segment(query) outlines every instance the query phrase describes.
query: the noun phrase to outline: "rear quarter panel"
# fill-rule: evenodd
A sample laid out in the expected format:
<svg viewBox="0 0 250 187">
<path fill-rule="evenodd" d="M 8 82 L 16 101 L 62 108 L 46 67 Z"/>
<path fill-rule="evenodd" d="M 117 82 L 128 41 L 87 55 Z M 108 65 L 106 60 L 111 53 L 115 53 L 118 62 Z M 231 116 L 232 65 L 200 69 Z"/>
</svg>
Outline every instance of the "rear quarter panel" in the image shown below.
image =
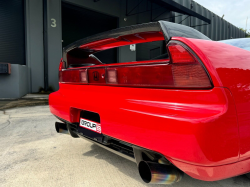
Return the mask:
<svg viewBox="0 0 250 187">
<path fill-rule="evenodd" d="M 235 103 L 237 112 L 239 128 L 240 142 L 240 159 L 242 160 L 250 157 L 250 51 L 219 42 L 213 41 L 207 41 L 195 39 L 172 38 L 183 42 L 190 46 L 202 60 L 207 68 L 212 78 L 215 86 L 230 88 L 229 89 L 233 96 Z"/>
</svg>

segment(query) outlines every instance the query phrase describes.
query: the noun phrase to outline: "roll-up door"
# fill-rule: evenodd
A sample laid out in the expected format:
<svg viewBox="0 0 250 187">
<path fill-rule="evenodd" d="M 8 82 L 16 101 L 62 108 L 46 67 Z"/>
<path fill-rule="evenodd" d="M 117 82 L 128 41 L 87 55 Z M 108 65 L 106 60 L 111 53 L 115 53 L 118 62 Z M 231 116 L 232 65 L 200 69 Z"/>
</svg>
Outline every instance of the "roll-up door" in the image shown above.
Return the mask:
<svg viewBox="0 0 250 187">
<path fill-rule="evenodd" d="M 1 0 L 0 3 L 0 25 L 1 23 L 0 32 L 0 62 L 5 62 L 13 64 L 19 64 L 24 65 L 26 64 L 25 59 L 25 38 L 24 5 L 24 1 L 22 0 L 7 0 L 5 1 Z"/>
</svg>

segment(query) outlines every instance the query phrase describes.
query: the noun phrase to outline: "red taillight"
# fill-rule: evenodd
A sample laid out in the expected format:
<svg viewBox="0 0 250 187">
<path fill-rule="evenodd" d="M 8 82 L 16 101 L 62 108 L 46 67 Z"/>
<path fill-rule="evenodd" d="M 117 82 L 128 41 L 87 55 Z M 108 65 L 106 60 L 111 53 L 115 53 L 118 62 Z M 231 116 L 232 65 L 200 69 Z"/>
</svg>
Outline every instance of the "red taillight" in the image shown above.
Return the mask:
<svg viewBox="0 0 250 187">
<path fill-rule="evenodd" d="M 87 69 L 80 69 L 82 70 L 77 69 L 75 70 L 63 70 L 59 72 L 59 82 L 64 83 L 88 83 L 88 76 Z"/>
<path fill-rule="evenodd" d="M 211 88 L 211 84 L 209 79 L 206 73 L 203 68 L 200 64 L 191 64 L 181 65 L 173 64 L 172 67 L 173 78 L 174 82 L 174 86 L 178 88 Z"/>
<path fill-rule="evenodd" d="M 188 47 L 181 43 L 179 42 L 173 41 L 168 44 L 168 48 L 170 56 L 171 61 L 172 71 L 174 83 L 174 87 L 181 88 L 211 88 L 212 86 L 209 78 L 207 73 L 198 58 Z"/>
<path fill-rule="evenodd" d="M 69 70 L 65 69 L 64 63 L 62 59 L 61 60 L 59 66 L 59 82 L 62 83 L 87 83 L 88 81 L 87 75 L 87 71 L 86 69 L 78 70 L 80 69 L 73 70 Z"/>
<path fill-rule="evenodd" d="M 117 76 L 117 70 L 115 69 L 107 69 L 107 83 L 114 84 L 118 83 Z"/>
<path fill-rule="evenodd" d="M 188 47 L 181 43 L 175 41 L 171 41 L 167 46 L 170 58 L 170 60 L 156 60 L 155 62 L 151 62 L 142 64 L 137 63 L 128 65 L 122 65 L 116 64 L 107 66 L 82 68 L 83 69 L 78 69 L 60 70 L 60 82 L 65 83 L 92 84 L 96 84 L 118 86 L 148 87 L 171 88 L 193 88 L 191 89 L 199 88 L 203 88 L 207 89 L 212 87 L 209 77 L 205 69 L 199 59 Z"/>
<path fill-rule="evenodd" d="M 80 75 L 79 70 L 64 70 L 66 71 L 61 71 L 62 75 L 61 82 L 74 83 L 80 83 Z"/>
<path fill-rule="evenodd" d="M 196 62 L 196 61 L 190 53 L 182 46 L 175 43 L 170 43 L 172 44 L 168 45 L 168 49 L 171 56 L 171 59 L 172 63 L 192 63 Z"/>
<path fill-rule="evenodd" d="M 165 63 L 166 64 L 158 64 L 144 65 L 132 66 L 116 67 L 115 69 L 116 75 L 114 75 L 114 68 L 108 68 L 107 71 L 107 76 L 108 83 L 113 84 L 133 86 L 165 87 L 172 86 L 173 84 L 172 74 L 171 67 L 170 65 Z M 117 78 L 114 77 L 116 76 Z"/>
<path fill-rule="evenodd" d="M 88 83 L 88 78 L 87 69 L 84 69 L 79 71 L 80 75 L 80 82 L 84 83 Z"/>
</svg>

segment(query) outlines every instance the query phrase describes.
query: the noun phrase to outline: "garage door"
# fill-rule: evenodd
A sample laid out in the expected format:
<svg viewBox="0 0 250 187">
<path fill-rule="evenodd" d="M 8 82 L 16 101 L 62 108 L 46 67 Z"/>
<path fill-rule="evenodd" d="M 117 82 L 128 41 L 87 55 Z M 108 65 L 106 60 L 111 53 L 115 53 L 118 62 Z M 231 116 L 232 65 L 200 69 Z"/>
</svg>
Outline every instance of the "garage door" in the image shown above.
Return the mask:
<svg viewBox="0 0 250 187">
<path fill-rule="evenodd" d="M 0 32 L 0 62 L 5 62 L 13 64 L 18 64 L 25 65 L 25 41 L 24 14 L 24 1 L 22 0 L 10 0 L 6 1 L 0 0 L 0 25 L 1 23 Z"/>
<path fill-rule="evenodd" d="M 62 46 L 64 47 L 73 42 L 80 39 L 96 34 L 117 28 L 118 24 L 118 18 L 104 14 L 87 9 L 63 2 L 62 5 L 62 39 L 63 41 Z M 117 49 L 112 49 L 110 50 L 104 51 L 100 53 L 96 53 L 96 56 L 104 63 L 113 63 L 117 62 Z"/>
</svg>

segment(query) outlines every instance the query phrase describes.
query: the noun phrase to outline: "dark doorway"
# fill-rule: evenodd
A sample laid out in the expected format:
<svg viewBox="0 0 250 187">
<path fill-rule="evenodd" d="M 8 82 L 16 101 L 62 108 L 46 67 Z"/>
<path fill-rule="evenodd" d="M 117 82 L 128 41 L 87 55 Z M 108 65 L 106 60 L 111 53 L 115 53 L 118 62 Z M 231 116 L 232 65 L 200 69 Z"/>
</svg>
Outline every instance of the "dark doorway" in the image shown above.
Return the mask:
<svg viewBox="0 0 250 187">
<path fill-rule="evenodd" d="M 63 48 L 71 43 L 83 38 L 103 32 L 108 31 L 114 29 L 118 27 L 118 18 L 108 15 L 87 9 L 77 6 L 63 2 L 62 3 L 62 38 L 63 42 L 62 44 Z M 104 51 L 94 54 L 104 63 L 117 63 L 117 49 L 112 49 Z"/>
</svg>

